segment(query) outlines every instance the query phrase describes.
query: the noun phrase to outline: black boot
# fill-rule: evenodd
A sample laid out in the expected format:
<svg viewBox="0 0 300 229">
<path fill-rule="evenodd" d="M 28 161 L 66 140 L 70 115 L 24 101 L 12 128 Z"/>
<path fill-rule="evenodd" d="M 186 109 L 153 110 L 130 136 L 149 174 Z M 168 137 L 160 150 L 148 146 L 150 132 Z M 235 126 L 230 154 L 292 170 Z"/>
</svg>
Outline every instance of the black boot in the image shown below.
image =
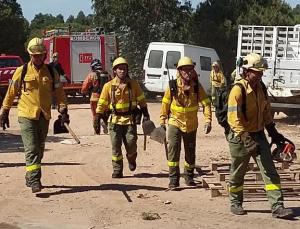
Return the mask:
<svg viewBox="0 0 300 229">
<path fill-rule="evenodd" d="M 170 178 L 169 187 L 171 189 L 177 189 L 175 188 L 179 187 L 179 180 L 171 179 Z"/>
<path fill-rule="evenodd" d="M 290 219 L 294 218 L 294 214 L 292 209 L 288 209 L 283 207 L 284 206 L 281 206 L 279 207 L 275 210 L 272 212 L 272 217 L 276 218 L 285 219 Z"/>
<path fill-rule="evenodd" d="M 112 174 L 112 178 L 123 178 L 123 173 L 122 172 L 114 171 Z"/>
<path fill-rule="evenodd" d="M 232 204 L 230 209 L 233 214 L 238 215 L 244 215 L 248 213 L 243 209 L 244 208 L 240 205 L 236 204 L 233 205 Z"/>
<path fill-rule="evenodd" d="M 137 165 L 135 161 L 131 163 L 129 163 L 129 167 L 130 171 L 135 171 L 136 169 L 136 167 Z"/>
<path fill-rule="evenodd" d="M 42 189 L 41 183 L 39 182 L 35 182 L 31 185 L 32 193 L 36 193 L 41 191 Z"/>
<path fill-rule="evenodd" d="M 185 176 L 185 184 L 188 186 L 196 186 L 196 184 L 191 176 Z"/>
<path fill-rule="evenodd" d="M 179 187 L 180 171 L 178 166 L 174 167 L 169 167 L 169 177 L 170 181 L 169 184 L 169 188 L 172 189 Z"/>
</svg>

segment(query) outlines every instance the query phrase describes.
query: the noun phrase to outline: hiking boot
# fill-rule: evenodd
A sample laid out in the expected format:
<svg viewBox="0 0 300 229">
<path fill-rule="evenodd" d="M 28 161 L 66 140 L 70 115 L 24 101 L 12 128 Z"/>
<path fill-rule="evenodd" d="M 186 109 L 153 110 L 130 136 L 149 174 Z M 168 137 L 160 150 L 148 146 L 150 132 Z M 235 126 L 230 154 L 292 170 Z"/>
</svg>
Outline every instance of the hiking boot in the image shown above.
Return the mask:
<svg viewBox="0 0 300 229">
<path fill-rule="evenodd" d="M 246 212 L 241 205 L 231 205 L 231 208 L 230 209 L 233 214 L 238 215 L 243 215 L 247 214 Z"/>
<path fill-rule="evenodd" d="M 28 187 L 32 187 L 32 184 L 31 186 L 29 182 L 26 178 L 26 186 Z M 39 182 L 39 183 L 41 187 L 42 190 L 43 188 L 43 187 L 40 181 Z"/>
<path fill-rule="evenodd" d="M 179 187 L 179 181 L 175 180 L 170 180 L 169 185 L 169 189 L 177 189 L 175 188 Z"/>
<path fill-rule="evenodd" d="M 196 186 L 196 184 L 193 179 L 194 178 L 189 177 L 185 177 L 185 184 L 188 186 Z"/>
<path fill-rule="evenodd" d="M 129 167 L 130 171 L 135 171 L 137 165 L 136 162 L 131 162 L 133 163 L 129 163 Z"/>
<path fill-rule="evenodd" d="M 291 209 L 283 208 L 285 207 L 281 206 L 276 209 L 276 210 L 272 212 L 272 217 L 276 218 L 285 219 L 292 219 L 294 216 L 293 210 Z"/>
<path fill-rule="evenodd" d="M 114 171 L 112 174 L 112 178 L 123 178 L 123 173 L 122 172 L 118 172 Z"/>
<path fill-rule="evenodd" d="M 35 182 L 37 183 L 34 183 L 31 185 L 32 193 L 36 193 L 41 191 L 42 187 L 40 182 Z"/>
</svg>

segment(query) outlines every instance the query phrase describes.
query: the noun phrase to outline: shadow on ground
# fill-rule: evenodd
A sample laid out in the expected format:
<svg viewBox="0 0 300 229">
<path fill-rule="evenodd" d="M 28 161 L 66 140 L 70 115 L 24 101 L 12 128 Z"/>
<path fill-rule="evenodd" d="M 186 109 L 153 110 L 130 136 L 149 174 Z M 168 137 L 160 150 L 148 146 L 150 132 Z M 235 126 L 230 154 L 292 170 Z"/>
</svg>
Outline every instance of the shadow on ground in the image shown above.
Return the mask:
<svg viewBox="0 0 300 229">
<path fill-rule="evenodd" d="M 42 163 L 42 166 L 59 166 L 76 165 L 84 165 L 80 163 L 76 163 L 60 162 L 54 162 L 52 163 Z M 17 167 L 24 167 L 25 165 L 25 163 L 0 163 L 0 168 L 4 168 Z"/>
<path fill-rule="evenodd" d="M 144 189 L 144 190 L 157 191 L 162 191 L 166 189 L 162 187 L 148 186 L 142 185 L 122 184 L 101 184 L 103 185 L 89 186 L 70 186 L 60 185 L 44 186 L 44 188 L 53 189 L 61 189 L 59 190 L 54 192 L 50 192 L 40 193 L 36 195 L 37 197 L 42 198 L 48 198 L 51 196 L 66 194 L 85 192 L 92 191 L 121 191 L 126 197 L 129 202 L 128 197 L 127 191 L 132 191 Z"/>
<path fill-rule="evenodd" d="M 4 131 L 6 132 L 0 132 L 0 153 L 4 153 L 23 152 L 23 150 L 24 152 L 22 139 L 20 133 L 13 133 Z M 64 137 L 60 136 L 49 136 L 46 138 L 46 142 L 59 142 L 69 138 Z M 48 149 L 44 150 L 47 151 L 47 150 Z"/>
</svg>

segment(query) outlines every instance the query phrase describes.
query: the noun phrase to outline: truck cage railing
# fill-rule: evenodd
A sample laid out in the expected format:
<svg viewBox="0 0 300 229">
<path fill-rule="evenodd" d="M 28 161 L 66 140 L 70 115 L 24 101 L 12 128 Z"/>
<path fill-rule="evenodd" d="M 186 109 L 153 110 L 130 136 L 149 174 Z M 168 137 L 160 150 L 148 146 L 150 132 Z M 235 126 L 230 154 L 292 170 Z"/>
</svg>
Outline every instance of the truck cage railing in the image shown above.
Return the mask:
<svg viewBox="0 0 300 229">
<path fill-rule="evenodd" d="M 260 26 L 240 25 L 239 30 L 238 45 L 237 56 L 245 56 L 251 52 L 255 52 L 260 54 L 266 58 L 274 60 L 277 58 L 281 58 L 293 60 L 300 59 L 300 25 L 290 26 Z"/>
<path fill-rule="evenodd" d="M 46 30 L 44 33 L 45 38 L 46 37 L 61 36 L 78 36 L 82 35 L 87 36 L 98 36 L 104 34 L 104 30 L 102 27 L 98 27 L 91 29 L 87 29 L 86 31 L 82 32 L 73 32 L 71 31 L 71 27 L 58 27 L 50 30 Z M 110 32 L 109 35 L 112 35 Z"/>
</svg>

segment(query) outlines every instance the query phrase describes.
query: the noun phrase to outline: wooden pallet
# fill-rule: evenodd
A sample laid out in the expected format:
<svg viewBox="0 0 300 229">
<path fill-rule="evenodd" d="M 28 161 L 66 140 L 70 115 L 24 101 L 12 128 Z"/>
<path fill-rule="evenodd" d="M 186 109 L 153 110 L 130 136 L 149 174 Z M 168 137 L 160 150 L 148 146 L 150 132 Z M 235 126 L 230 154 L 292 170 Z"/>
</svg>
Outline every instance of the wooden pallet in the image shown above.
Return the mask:
<svg viewBox="0 0 300 229">
<path fill-rule="evenodd" d="M 211 197 L 224 196 L 228 196 L 228 184 L 230 173 L 230 163 L 225 162 L 219 163 L 213 162 L 210 167 L 200 167 L 197 171 L 201 170 L 202 174 L 204 174 L 202 177 L 202 183 L 203 187 L 211 190 Z M 281 179 L 281 184 L 284 197 L 292 198 L 294 199 L 296 198 L 300 200 L 300 164 L 275 163 L 275 166 L 279 175 Z M 244 189 L 244 199 L 259 198 L 266 198 L 266 193 L 264 189 L 264 183 L 260 172 L 258 167 L 254 162 L 250 162 L 248 166 L 247 172 L 245 176 Z"/>
</svg>

